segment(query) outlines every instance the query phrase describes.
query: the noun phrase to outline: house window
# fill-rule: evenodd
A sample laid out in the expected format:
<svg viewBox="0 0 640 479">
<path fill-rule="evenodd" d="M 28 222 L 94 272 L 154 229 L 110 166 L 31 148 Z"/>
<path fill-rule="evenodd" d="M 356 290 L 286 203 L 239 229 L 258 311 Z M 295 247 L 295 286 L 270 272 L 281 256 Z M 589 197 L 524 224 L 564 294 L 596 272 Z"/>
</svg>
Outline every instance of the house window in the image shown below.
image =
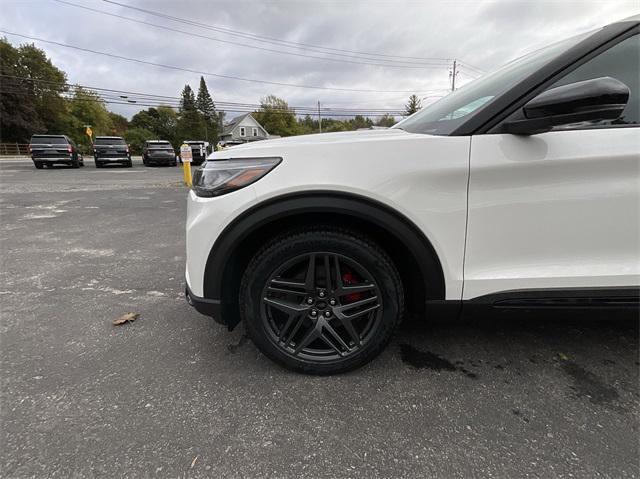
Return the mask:
<svg viewBox="0 0 640 479">
<path fill-rule="evenodd" d="M 256 128 L 252 128 L 252 136 L 257 137 L 258 135 L 258 129 Z"/>
<path fill-rule="evenodd" d="M 245 137 L 246 136 L 246 132 L 245 127 L 240 127 L 240 135 L 241 137 Z"/>
</svg>

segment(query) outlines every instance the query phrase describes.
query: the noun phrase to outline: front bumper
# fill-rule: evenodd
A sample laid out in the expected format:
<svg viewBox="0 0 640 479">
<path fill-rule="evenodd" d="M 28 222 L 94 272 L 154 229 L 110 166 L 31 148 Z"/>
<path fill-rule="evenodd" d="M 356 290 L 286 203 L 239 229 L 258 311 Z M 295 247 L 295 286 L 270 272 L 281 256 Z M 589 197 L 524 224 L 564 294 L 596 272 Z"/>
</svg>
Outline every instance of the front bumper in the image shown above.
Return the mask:
<svg viewBox="0 0 640 479">
<path fill-rule="evenodd" d="M 187 302 L 199 312 L 204 315 L 211 317 L 220 324 L 225 324 L 221 315 L 221 301 L 219 300 L 199 297 L 193 294 L 187 283 L 185 290 L 185 295 Z"/>
</svg>

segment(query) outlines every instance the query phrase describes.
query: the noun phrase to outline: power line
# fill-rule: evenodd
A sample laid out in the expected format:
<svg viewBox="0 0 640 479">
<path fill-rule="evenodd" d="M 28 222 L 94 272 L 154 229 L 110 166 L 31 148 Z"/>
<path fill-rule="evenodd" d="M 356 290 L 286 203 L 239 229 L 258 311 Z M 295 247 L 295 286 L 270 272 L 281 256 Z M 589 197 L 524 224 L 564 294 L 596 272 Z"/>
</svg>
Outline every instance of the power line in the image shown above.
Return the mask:
<svg viewBox="0 0 640 479">
<path fill-rule="evenodd" d="M 129 106 L 145 106 L 150 107 L 161 106 L 165 106 L 172 109 L 179 109 L 179 106 L 165 105 L 157 105 L 144 103 L 110 100 L 106 100 L 99 98 L 89 98 L 63 97 L 62 98 L 68 101 L 79 102 L 96 102 L 110 104 Z M 226 108 L 222 109 L 218 109 L 219 112 L 232 113 L 251 113 L 255 111 L 251 109 L 233 108 Z M 369 117 L 376 117 L 388 115 L 396 116 L 400 116 L 401 112 L 393 113 L 388 113 L 372 112 L 370 113 L 358 113 L 362 116 Z M 0 90 L 0 94 L 31 95 L 27 92 Z M 337 117 L 353 117 L 358 115 L 359 114 L 342 113 L 331 113 L 330 116 Z M 275 110 L 270 113 L 279 114 L 292 114 L 297 115 L 296 111 L 281 111 Z"/>
<path fill-rule="evenodd" d="M 305 85 L 263 80 L 253 79 L 198 70 L 170 65 L 162 64 L 125 56 L 95 50 L 36 37 L 8 31 L 4 30 L 0 30 L 1 33 L 59 46 L 85 52 L 137 63 L 141 64 L 148 65 L 174 70 L 187 72 L 207 76 L 247 82 L 289 87 L 333 91 L 357 92 L 372 93 L 424 93 L 423 91 L 407 90 L 386 90 L 364 89 L 329 87 L 314 85 Z"/>
<path fill-rule="evenodd" d="M 458 64 L 461 64 L 462 66 L 475 71 L 476 72 L 480 74 L 484 74 L 488 72 L 487 71 L 477 67 L 465 61 L 458 60 Z"/>
<path fill-rule="evenodd" d="M 206 24 L 192 20 L 178 17 L 117 2 L 112 0 L 103 0 L 104 2 L 162 18 L 226 34 L 238 36 L 268 43 L 276 44 L 314 51 L 320 53 L 329 53 L 318 50 L 326 50 L 334 52 L 339 52 L 336 55 L 343 53 L 381 57 L 411 60 L 438 61 L 451 62 L 453 58 L 419 57 L 392 55 L 379 53 L 365 52 L 327 47 L 279 39 L 272 37 L 234 30 L 224 27 Z"/>
<path fill-rule="evenodd" d="M 273 53 L 327 61 L 394 68 L 413 69 L 446 68 L 446 64 L 440 63 L 435 63 L 429 64 L 423 63 L 417 64 L 413 63 L 409 65 L 388 63 L 390 64 L 348 60 L 327 57 L 323 57 L 266 48 L 253 45 L 216 38 L 188 31 L 178 29 L 112 13 L 77 4 L 63 0 L 52 0 L 59 3 L 83 9 L 97 13 L 157 28 L 195 37 L 209 40 Z M 352 58 L 363 58 L 361 57 L 342 55 Z M 401 63 L 391 60 L 379 60 L 382 61 L 391 61 L 395 63 Z"/>
<path fill-rule="evenodd" d="M 118 100 L 127 100 L 128 103 L 132 98 L 136 101 L 152 102 L 159 106 L 174 104 L 178 104 L 182 97 L 174 96 L 159 95 L 121 90 L 96 87 L 78 84 L 56 82 L 49 80 L 36 79 L 12 75 L 0 74 L 0 77 L 17 79 L 29 82 L 51 84 L 71 89 L 83 89 L 92 92 L 100 97 Z M 325 107 L 322 111 L 331 112 L 350 112 L 357 114 L 362 112 L 371 113 L 395 113 L 403 111 L 401 108 L 397 109 L 383 108 L 335 107 Z M 227 107 L 244 107 L 252 109 L 260 109 L 263 105 L 252 103 L 244 103 L 224 101 L 214 101 L 215 105 L 221 109 Z M 307 111 L 316 112 L 316 106 L 290 106 L 289 108 L 293 110 L 302 112 Z"/>
</svg>

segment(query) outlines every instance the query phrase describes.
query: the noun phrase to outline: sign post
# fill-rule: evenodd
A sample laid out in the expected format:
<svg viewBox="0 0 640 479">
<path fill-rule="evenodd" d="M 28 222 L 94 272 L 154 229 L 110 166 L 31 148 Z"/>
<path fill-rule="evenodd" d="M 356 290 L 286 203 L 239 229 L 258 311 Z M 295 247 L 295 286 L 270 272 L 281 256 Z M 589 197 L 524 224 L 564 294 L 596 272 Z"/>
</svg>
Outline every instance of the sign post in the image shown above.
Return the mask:
<svg viewBox="0 0 640 479">
<path fill-rule="evenodd" d="M 180 146 L 180 156 L 182 161 L 183 169 L 184 181 L 187 186 L 191 187 L 192 185 L 191 163 L 193 157 L 191 147 L 185 143 Z"/>
</svg>

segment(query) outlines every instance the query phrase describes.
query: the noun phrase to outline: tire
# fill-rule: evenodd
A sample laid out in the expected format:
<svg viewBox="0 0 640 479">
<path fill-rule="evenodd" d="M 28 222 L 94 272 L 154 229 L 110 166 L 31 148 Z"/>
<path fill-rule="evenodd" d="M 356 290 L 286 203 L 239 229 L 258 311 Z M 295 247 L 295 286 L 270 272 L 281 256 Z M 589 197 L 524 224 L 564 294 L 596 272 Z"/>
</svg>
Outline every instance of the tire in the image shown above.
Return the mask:
<svg viewBox="0 0 640 479">
<path fill-rule="evenodd" d="M 38 162 L 34 162 L 34 165 L 36 169 L 42 169 L 44 168 L 44 164 L 42 162 L 36 161 Z"/>
<path fill-rule="evenodd" d="M 149 166 L 149 164 L 146 158 L 143 157 L 143 165 L 147 167 Z"/>
<path fill-rule="evenodd" d="M 253 257 L 241 280 L 239 295 L 240 314 L 248 335 L 261 352 L 280 365 L 298 372 L 321 375 L 341 373 L 358 368 L 375 358 L 387 345 L 404 312 L 404 295 L 402 282 L 395 266 L 387 254 L 372 240 L 361 235 L 327 226 L 290 232 L 270 242 Z M 326 268 L 329 263 L 329 276 Z"/>
</svg>

